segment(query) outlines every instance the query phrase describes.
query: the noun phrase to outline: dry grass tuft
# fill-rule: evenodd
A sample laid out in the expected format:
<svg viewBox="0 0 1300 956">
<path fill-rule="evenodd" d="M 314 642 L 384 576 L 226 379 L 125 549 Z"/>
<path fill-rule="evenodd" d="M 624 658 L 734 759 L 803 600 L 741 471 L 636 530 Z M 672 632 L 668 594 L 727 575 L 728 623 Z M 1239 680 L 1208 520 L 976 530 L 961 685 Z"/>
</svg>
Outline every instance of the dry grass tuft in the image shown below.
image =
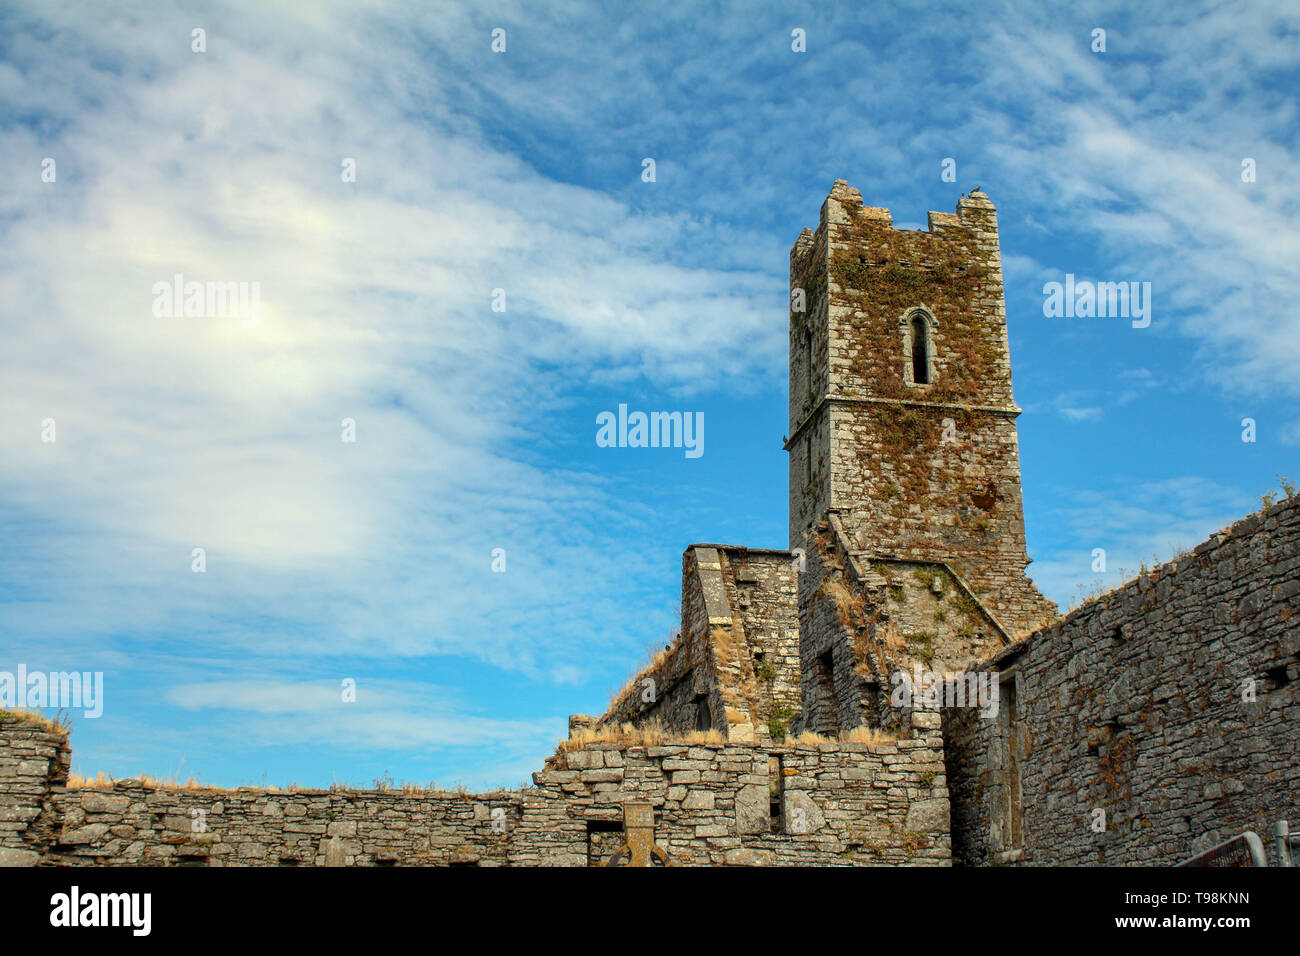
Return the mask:
<svg viewBox="0 0 1300 956">
<path fill-rule="evenodd" d="M 94 777 L 84 777 L 75 773 L 69 773 L 66 785 L 68 789 L 107 789 L 112 787 L 116 782 L 101 771 Z"/>
<path fill-rule="evenodd" d="M 53 719 L 49 718 L 38 712 L 21 708 L 16 708 L 11 710 L 0 709 L 0 718 L 7 718 L 25 720 L 39 725 L 48 732 L 61 734 L 67 736 L 71 728 L 69 724 L 65 722 L 62 712 Z"/>
<path fill-rule="evenodd" d="M 199 790 L 217 792 L 231 792 L 246 789 L 268 794 L 291 794 L 320 788 L 305 788 L 293 782 L 283 786 L 262 784 L 237 787 L 226 787 L 203 783 L 190 776 L 187 780 L 157 778 L 146 774 L 140 774 L 128 779 L 134 784 L 157 790 Z M 450 787 L 441 786 L 432 780 L 427 784 L 405 781 L 399 783 L 377 779 L 371 786 L 336 781 L 326 788 L 330 791 L 358 791 L 370 789 L 409 794 L 434 794 L 465 797 L 471 793 L 464 784 L 456 784 Z M 70 774 L 67 783 L 67 789 L 87 789 L 106 790 L 128 781 L 115 779 L 101 771 L 93 777 Z"/>
<path fill-rule="evenodd" d="M 556 755 L 583 749 L 588 744 L 601 743 L 615 743 L 625 746 L 656 746 L 664 743 L 664 734 L 657 722 L 652 722 L 643 727 L 637 727 L 630 723 L 599 725 L 587 728 L 579 728 L 567 739 L 557 744 Z"/>
<path fill-rule="evenodd" d="M 830 599 L 835 607 L 842 627 L 852 631 L 856 619 L 860 617 L 865 609 L 865 596 L 860 592 L 855 593 L 841 575 L 827 577 L 820 586 L 825 596 Z"/>
<path fill-rule="evenodd" d="M 727 740 L 720 730 L 713 729 L 705 731 L 693 731 L 680 738 L 673 738 L 670 742 L 677 743 L 719 745 L 727 744 Z"/>
<path fill-rule="evenodd" d="M 609 715 L 618 710 L 637 689 L 643 678 L 662 669 L 681 644 L 681 636 L 679 632 L 663 647 L 650 654 L 648 661 L 634 670 L 629 677 L 618 690 L 611 693 L 610 705 L 604 714 Z"/>
<path fill-rule="evenodd" d="M 613 743 L 624 747 L 643 746 L 658 746 L 666 744 L 689 744 L 722 745 L 728 741 L 720 730 L 696 731 L 678 734 L 664 731 L 657 721 L 652 721 L 639 728 L 630 723 L 601 725 L 576 730 L 570 738 L 559 742 L 554 757 L 583 749 L 589 745 L 599 743 Z"/>
<path fill-rule="evenodd" d="M 199 790 L 228 791 L 236 788 L 221 787 L 197 781 L 192 775 L 184 781 L 174 778 L 168 780 L 144 774 L 139 774 L 129 779 L 147 788 L 154 789 Z M 101 771 L 93 777 L 87 777 L 70 772 L 67 782 L 67 789 L 110 789 L 120 782 Z"/>
<path fill-rule="evenodd" d="M 898 736 L 878 729 L 864 726 L 858 726 L 837 737 L 830 737 L 809 731 L 805 731 L 797 736 L 787 736 L 783 743 L 787 745 L 808 745 L 842 743 L 862 743 L 870 745 L 877 745 L 897 742 Z"/>
<path fill-rule="evenodd" d="M 787 735 L 783 741 L 784 745 L 812 744 L 831 743 L 831 738 L 822 735 L 811 731 L 805 731 L 797 735 Z"/>
<path fill-rule="evenodd" d="M 840 736 L 842 742 L 876 745 L 896 742 L 900 738 L 896 735 L 877 728 L 861 725 Z"/>
<path fill-rule="evenodd" d="M 720 626 L 714 626 L 711 630 L 711 638 L 715 654 L 719 663 L 730 663 L 734 661 L 736 652 L 736 646 L 733 633 L 730 629 Z"/>
</svg>

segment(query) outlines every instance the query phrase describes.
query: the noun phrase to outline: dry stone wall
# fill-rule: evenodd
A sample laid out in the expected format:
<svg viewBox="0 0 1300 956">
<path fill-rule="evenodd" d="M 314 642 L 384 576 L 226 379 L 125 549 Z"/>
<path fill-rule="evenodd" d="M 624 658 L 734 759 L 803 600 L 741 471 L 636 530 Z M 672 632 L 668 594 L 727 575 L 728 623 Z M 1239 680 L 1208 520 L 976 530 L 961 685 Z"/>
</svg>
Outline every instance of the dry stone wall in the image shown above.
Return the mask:
<svg viewBox="0 0 1300 956">
<path fill-rule="evenodd" d="M 915 666 L 944 673 L 961 673 L 992 656 L 1008 643 L 1001 630 L 974 596 L 944 564 L 911 561 L 873 560 L 862 554 L 861 563 L 869 565 L 865 586 L 881 608 L 877 641 L 888 668 L 884 677 L 899 668 L 909 672 Z"/>
<path fill-rule="evenodd" d="M 667 743 L 658 747 L 594 742 L 555 756 L 528 789 L 477 795 L 412 791 L 215 789 L 151 786 L 130 779 L 105 787 L 66 789 L 67 740 L 23 719 L 0 721 L 0 768 L 4 771 L 6 821 L 23 825 L 4 827 L 4 865 L 305 866 L 531 865 L 580 866 L 604 863 L 624 840 L 623 821 L 627 803 L 649 804 L 654 816 L 654 840 L 675 865 L 946 865 L 951 861 L 947 790 L 938 713 L 916 714 L 916 731 L 906 739 L 876 744 L 829 742 L 783 746 Z"/>
<path fill-rule="evenodd" d="M 802 716 L 795 729 L 827 734 L 842 733 L 862 725 L 896 732 L 909 726 L 910 710 L 904 701 L 894 700 L 895 677 L 900 670 L 912 680 L 916 668 L 939 674 L 957 674 L 997 653 L 1008 640 L 1003 630 L 958 577 L 944 564 L 879 559 L 851 550 L 840 513 L 833 512 L 815 526 L 807 570 L 800 576 L 801 636 L 804 700 Z"/>
<path fill-rule="evenodd" d="M 1191 552 L 1076 610 L 1055 627 L 1037 632 L 990 663 L 1004 679 L 1000 720 L 983 720 L 968 712 L 944 712 L 944 731 L 953 802 L 956 858 L 962 863 L 1127 864 L 1176 862 L 1248 828 L 1267 839 L 1277 819 L 1300 819 L 1300 500 L 1294 497 L 1233 525 Z"/>
<path fill-rule="evenodd" d="M 37 864 L 50 845 L 59 826 L 60 814 L 56 803 L 68 775 L 71 757 L 66 733 L 27 716 L 0 711 L 0 866 L 23 866 Z"/>
<path fill-rule="evenodd" d="M 719 677 L 716 629 L 731 632 L 731 613 L 720 569 L 720 558 L 715 546 L 692 546 L 683 554 L 682 614 L 681 629 L 675 640 L 654 661 L 631 680 L 605 714 L 594 720 L 594 725 L 631 723 L 641 727 L 652 722 L 669 731 L 684 733 L 700 730 L 720 729 L 725 735 L 729 728 L 727 692 Z M 736 710 L 737 723 L 743 722 Z"/>
<path fill-rule="evenodd" d="M 513 840 L 512 863 L 583 865 L 601 825 L 621 820 L 623 804 L 629 800 L 644 801 L 655 807 L 655 840 L 677 865 L 948 865 L 950 858 L 947 791 L 937 713 L 918 714 L 915 736 L 887 744 L 835 742 L 765 747 L 687 744 L 627 748 L 614 744 L 593 744 L 563 756 L 564 768 L 534 774 L 537 790 L 525 791 L 522 827 Z"/>
<path fill-rule="evenodd" d="M 862 724 L 870 711 L 876 688 L 868 683 L 862 668 L 860 636 L 870 627 L 874 609 L 863 602 L 860 588 L 847 554 L 836 546 L 835 533 L 826 519 L 816 524 L 810 536 L 805 570 L 799 575 L 800 645 L 802 676 L 802 711 L 790 729 L 797 733 L 805 731 L 829 735 L 843 734 Z"/>
<path fill-rule="evenodd" d="M 827 235 L 824 228 L 815 233 L 804 229 L 790 252 L 789 397 L 789 536 L 791 549 L 806 547 L 812 524 L 831 505 L 829 484 L 830 432 L 820 411 L 822 399 L 827 394 L 829 325 L 827 319 L 829 305 L 828 286 Z"/>
<path fill-rule="evenodd" d="M 683 558 L 682 625 L 679 636 L 652 665 L 634 677 L 610 710 L 595 721 L 596 725 L 630 722 L 640 727 L 652 723 L 676 734 L 717 729 L 726 739 L 741 741 L 767 740 L 774 724 L 784 727 L 799 709 L 800 685 L 795 573 L 790 552 L 717 545 L 693 545 Z"/>
<path fill-rule="evenodd" d="M 736 688 L 736 696 L 757 741 L 780 737 L 801 706 L 801 684 L 795 562 L 790 552 L 727 547 L 718 547 L 720 567 L 731 620 L 729 653 L 718 657 L 719 680 Z"/>
<path fill-rule="evenodd" d="M 1190 553 L 1077 610 L 1059 624 L 1003 649 L 987 666 L 1002 682 L 997 714 L 916 706 L 907 711 L 908 733 L 893 743 L 668 743 L 658 746 L 572 741 L 525 790 L 477 795 L 394 791 L 273 791 L 153 787 L 126 780 L 107 788 L 65 789 L 70 752 L 65 735 L 23 715 L 0 715 L 0 863 L 7 865 L 584 865 L 605 861 L 624 840 L 622 817 L 629 802 L 651 807 L 657 845 L 679 864 L 943 865 L 1172 863 L 1247 828 L 1266 835 L 1276 819 L 1300 820 L 1300 770 L 1295 745 L 1300 712 L 1300 499 L 1291 499 L 1236 524 Z M 809 555 L 813 574 L 823 557 Z"/>
<path fill-rule="evenodd" d="M 110 787 L 69 790 L 63 803 L 63 826 L 46 861 L 62 865 L 237 865 L 270 866 L 501 865 L 507 861 L 507 831 L 519 818 L 519 795 L 507 792 L 480 795 L 372 790 L 315 790 L 271 791 L 254 788 L 223 790 L 145 786 L 135 781 L 121 781 Z"/>
</svg>

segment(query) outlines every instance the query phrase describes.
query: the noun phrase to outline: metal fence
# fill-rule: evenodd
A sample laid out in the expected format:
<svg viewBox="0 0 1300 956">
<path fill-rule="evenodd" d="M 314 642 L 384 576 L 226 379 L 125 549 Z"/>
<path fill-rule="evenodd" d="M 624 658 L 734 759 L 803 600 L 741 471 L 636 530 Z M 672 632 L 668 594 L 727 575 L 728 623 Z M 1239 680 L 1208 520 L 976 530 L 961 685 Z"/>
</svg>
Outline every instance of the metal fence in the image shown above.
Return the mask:
<svg viewBox="0 0 1300 956">
<path fill-rule="evenodd" d="M 1269 862 L 1264 843 L 1254 831 L 1246 831 L 1197 855 L 1178 865 L 1185 867 L 1269 867 Z M 1296 865 L 1300 857 L 1300 834 L 1291 835 L 1287 820 L 1279 820 L 1274 827 L 1276 866 L 1289 867 Z"/>
</svg>

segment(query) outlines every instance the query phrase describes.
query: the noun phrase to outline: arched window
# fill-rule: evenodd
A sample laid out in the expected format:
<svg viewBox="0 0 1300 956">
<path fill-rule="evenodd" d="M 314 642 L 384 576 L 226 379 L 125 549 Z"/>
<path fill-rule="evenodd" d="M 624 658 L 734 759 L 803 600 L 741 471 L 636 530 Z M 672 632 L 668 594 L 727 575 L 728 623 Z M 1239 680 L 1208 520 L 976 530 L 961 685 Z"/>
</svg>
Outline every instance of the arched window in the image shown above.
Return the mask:
<svg viewBox="0 0 1300 956">
<path fill-rule="evenodd" d="M 911 346 L 912 380 L 913 384 L 921 385 L 929 384 L 929 333 L 928 326 L 924 318 L 919 314 L 914 314 L 911 321 Z"/>
<path fill-rule="evenodd" d="M 900 331 L 904 346 L 905 378 L 906 384 L 913 386 L 927 386 L 933 383 L 934 365 L 933 336 L 938 326 L 934 316 L 925 308 L 919 307 L 905 312 L 900 321 Z"/>
</svg>

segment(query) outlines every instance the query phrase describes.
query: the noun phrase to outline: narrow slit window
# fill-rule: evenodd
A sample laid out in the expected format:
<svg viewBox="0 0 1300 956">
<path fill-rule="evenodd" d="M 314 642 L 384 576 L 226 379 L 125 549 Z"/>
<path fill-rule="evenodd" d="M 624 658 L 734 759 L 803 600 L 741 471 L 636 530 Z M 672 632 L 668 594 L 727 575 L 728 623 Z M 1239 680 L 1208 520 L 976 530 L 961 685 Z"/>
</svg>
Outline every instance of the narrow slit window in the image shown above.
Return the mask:
<svg viewBox="0 0 1300 956">
<path fill-rule="evenodd" d="M 930 385 L 929 360 L 929 330 L 925 319 L 920 315 L 914 315 L 911 320 L 911 347 L 912 383 L 918 385 Z"/>
<path fill-rule="evenodd" d="M 1020 751 L 1017 737 L 1018 721 L 1015 676 L 1003 674 L 999 689 L 1005 701 L 1002 711 L 1005 723 L 1003 728 L 1006 750 L 1006 794 L 1007 830 L 1004 838 L 1007 848 L 1019 848 L 1021 841 L 1022 806 L 1020 772 Z"/>
<path fill-rule="evenodd" d="M 768 756 L 770 822 L 769 827 L 770 831 L 776 833 L 783 833 L 784 798 L 782 757 L 778 756 Z"/>
<path fill-rule="evenodd" d="M 816 395 L 815 364 L 813 348 L 814 344 L 813 333 L 810 327 L 804 327 L 804 350 L 807 360 L 807 389 L 810 402 L 814 400 Z"/>
</svg>

